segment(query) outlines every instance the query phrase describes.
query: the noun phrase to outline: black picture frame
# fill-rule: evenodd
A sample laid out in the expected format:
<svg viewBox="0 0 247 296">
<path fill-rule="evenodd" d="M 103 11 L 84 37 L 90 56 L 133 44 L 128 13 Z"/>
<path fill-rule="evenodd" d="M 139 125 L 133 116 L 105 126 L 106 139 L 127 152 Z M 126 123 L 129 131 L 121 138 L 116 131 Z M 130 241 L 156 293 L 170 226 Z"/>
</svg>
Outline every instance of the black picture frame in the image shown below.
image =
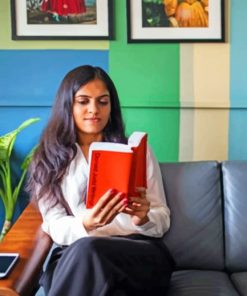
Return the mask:
<svg viewBox="0 0 247 296">
<path fill-rule="evenodd" d="M 11 12 L 12 34 L 12 40 L 113 40 L 114 36 L 113 23 L 114 25 L 113 0 L 95 0 L 95 23 L 92 19 L 94 14 L 85 13 L 83 14 L 62 16 L 54 14 L 50 12 L 42 12 L 41 9 L 42 0 L 34 0 L 30 1 L 26 0 L 11 0 Z M 37 6 L 30 7 L 29 8 L 30 3 Z M 53 15 L 57 16 L 53 21 Z M 58 19 L 56 24 L 56 18 Z"/>
<path fill-rule="evenodd" d="M 127 43 L 168 43 L 177 42 L 181 43 L 204 42 L 225 42 L 225 6 L 224 0 L 208 0 L 208 6 L 204 6 L 200 0 L 194 2 L 201 2 L 200 4 L 205 11 L 205 21 L 207 21 L 207 27 L 201 27 L 197 26 L 185 27 L 179 26 L 179 22 L 181 19 L 181 13 L 182 6 L 178 7 L 174 10 L 166 8 L 168 13 L 166 13 L 163 1 L 157 4 L 157 0 L 152 5 L 152 1 L 140 0 L 126 0 L 127 10 Z M 187 8 L 190 4 L 185 0 L 182 8 Z M 174 11 L 178 14 L 172 14 Z M 181 1 L 180 3 L 177 5 L 181 5 Z M 174 27 L 175 24 L 178 27 Z"/>
</svg>

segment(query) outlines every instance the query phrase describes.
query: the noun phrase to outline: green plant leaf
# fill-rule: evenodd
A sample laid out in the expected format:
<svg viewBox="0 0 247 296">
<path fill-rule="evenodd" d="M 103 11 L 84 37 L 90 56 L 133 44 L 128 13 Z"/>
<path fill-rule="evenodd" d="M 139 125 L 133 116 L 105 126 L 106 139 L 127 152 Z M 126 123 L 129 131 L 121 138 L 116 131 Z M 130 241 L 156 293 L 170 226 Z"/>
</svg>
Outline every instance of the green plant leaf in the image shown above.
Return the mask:
<svg viewBox="0 0 247 296">
<path fill-rule="evenodd" d="M 33 155 L 35 152 L 38 146 L 37 144 L 33 149 L 32 147 L 32 149 L 25 158 L 21 166 L 22 171 L 23 170 L 26 170 L 30 164 L 32 160 L 33 156 Z"/>
<path fill-rule="evenodd" d="M 6 201 L 7 199 L 5 195 L 4 191 L 0 186 L 0 197 L 1 197 L 4 204 L 5 207 L 6 205 Z"/>
<path fill-rule="evenodd" d="M 1 137 L 0 138 L 0 160 L 6 161 L 8 159 L 11 152 L 10 150 L 11 144 L 13 141 L 14 143 L 17 134 L 16 130 L 12 131 L 12 132 L 5 135 Z"/>
<path fill-rule="evenodd" d="M 12 180 L 10 163 L 10 159 L 12 151 L 17 135 L 24 129 L 30 125 L 40 120 L 40 118 L 32 118 L 25 121 L 16 129 L 11 132 L 0 137 L 0 186 L 1 184 L 0 193 L 0 198 L 2 198 L 3 203 L 5 210 L 5 220 L 10 220 L 11 222 L 16 202 L 27 171 L 27 168 L 31 161 L 34 152 L 37 147 L 33 148 L 25 158 L 22 164 L 22 169 L 23 171 L 18 183 L 18 184 L 14 189 L 12 186 Z M 6 234 L 6 231 L 0 232 L 0 239 Z"/>
<path fill-rule="evenodd" d="M 20 131 L 21 131 L 28 126 L 35 122 L 39 121 L 41 119 L 37 118 L 32 118 L 25 121 L 16 129 L 11 132 L 0 137 L 0 160 L 6 160 L 10 157 L 13 147 L 16 137 Z"/>
<path fill-rule="evenodd" d="M 18 133 L 25 128 L 30 125 L 40 120 L 40 118 L 31 118 L 25 121 L 17 128 L 18 132 Z"/>
</svg>

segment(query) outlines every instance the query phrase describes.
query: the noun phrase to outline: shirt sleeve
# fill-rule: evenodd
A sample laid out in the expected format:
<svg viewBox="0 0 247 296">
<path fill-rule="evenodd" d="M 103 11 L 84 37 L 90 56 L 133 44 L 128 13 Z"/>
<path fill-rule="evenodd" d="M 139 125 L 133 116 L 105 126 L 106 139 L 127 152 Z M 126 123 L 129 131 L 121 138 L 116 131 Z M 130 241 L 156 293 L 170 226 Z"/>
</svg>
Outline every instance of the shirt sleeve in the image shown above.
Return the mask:
<svg viewBox="0 0 247 296">
<path fill-rule="evenodd" d="M 85 213 L 85 205 L 83 201 L 83 197 L 85 194 L 87 179 L 87 174 L 83 173 L 87 169 L 83 169 L 87 164 L 79 150 L 70 164 L 61 184 L 61 188 L 65 199 L 73 215 L 69 215 L 64 207 L 58 203 L 54 207 L 50 207 L 50 200 L 43 198 L 39 200 L 39 207 L 43 220 L 42 229 L 49 234 L 54 242 L 59 245 L 68 245 L 81 238 L 89 235 L 83 225 L 83 217 Z"/>
<path fill-rule="evenodd" d="M 54 242 L 59 245 L 69 245 L 78 239 L 83 237 L 88 236 L 88 234 L 84 227 L 82 222 L 83 218 L 79 215 L 75 216 L 69 216 L 66 211 L 64 207 L 59 204 L 51 208 L 48 207 L 48 203 L 41 199 L 39 202 L 39 208 L 43 219 L 42 228 L 45 232 L 49 234 Z"/>
<path fill-rule="evenodd" d="M 170 211 L 167 205 L 166 200 L 160 168 L 158 163 L 150 147 L 148 147 L 147 154 L 147 185 L 146 196 L 150 203 L 150 209 L 148 215 L 149 221 L 143 225 L 139 226 L 134 225 L 134 228 L 139 232 L 145 235 L 156 237 L 161 237 L 169 229 L 170 225 Z"/>
</svg>

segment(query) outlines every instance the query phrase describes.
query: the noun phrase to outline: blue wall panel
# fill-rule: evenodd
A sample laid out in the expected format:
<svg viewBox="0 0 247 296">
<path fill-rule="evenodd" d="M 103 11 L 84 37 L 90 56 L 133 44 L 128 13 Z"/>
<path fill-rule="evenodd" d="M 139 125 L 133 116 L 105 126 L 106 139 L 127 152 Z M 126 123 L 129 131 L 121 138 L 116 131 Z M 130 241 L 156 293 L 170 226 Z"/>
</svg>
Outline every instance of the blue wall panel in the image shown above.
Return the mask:
<svg viewBox="0 0 247 296">
<path fill-rule="evenodd" d="M 15 145 L 15 149 L 18 153 L 18 157 L 21 158 L 25 156 L 25 155 L 30 149 L 33 145 L 37 143 L 43 128 L 46 125 L 51 109 L 50 107 L 38 107 L 40 108 L 32 107 L 0 107 L 0 135 L 5 134 L 13 130 L 19 126 L 22 122 L 29 118 L 34 117 L 39 117 L 40 121 L 31 125 L 22 131 L 17 137 Z"/>
<path fill-rule="evenodd" d="M 0 106 L 19 106 L 23 105 L 30 106 L 46 106 L 52 104 L 57 88 L 65 74 L 70 70 L 80 65 L 87 64 L 97 65 L 108 71 L 108 51 L 104 50 L 87 50 L 83 51 L 77 50 L 28 50 L 16 51 L 0 50 Z"/>
<path fill-rule="evenodd" d="M 20 174 L 20 165 L 26 155 L 30 150 L 38 141 L 43 128 L 46 124 L 48 119 L 58 86 L 66 73 L 77 66 L 85 64 L 90 64 L 100 66 L 108 72 L 108 50 L 10 50 L 0 50 L 0 135 L 10 132 L 21 124 L 25 120 L 32 117 L 41 117 L 40 122 L 34 124 L 22 131 L 17 138 L 13 151 L 12 164 L 13 174 L 17 179 Z M 27 196 L 22 192 L 18 200 L 16 208 L 15 218 L 17 218 L 23 209 L 27 201 Z M 4 215 L 2 200 L 0 198 L 0 227 L 2 226 Z"/>
<path fill-rule="evenodd" d="M 20 166 L 23 160 L 27 154 L 38 142 L 42 131 L 47 122 L 51 109 L 50 107 L 41 107 L 37 108 L 33 107 L 0 107 L 0 135 L 3 135 L 15 129 L 25 120 L 32 117 L 39 117 L 40 121 L 28 127 L 24 130 L 17 136 L 13 151 L 11 160 L 13 176 L 17 179 L 20 174 Z M 27 202 L 27 195 L 22 192 L 18 199 L 18 200 L 14 217 L 14 220 L 19 216 Z M 0 229 L 4 219 L 4 210 L 1 198 L 0 200 Z"/>
</svg>

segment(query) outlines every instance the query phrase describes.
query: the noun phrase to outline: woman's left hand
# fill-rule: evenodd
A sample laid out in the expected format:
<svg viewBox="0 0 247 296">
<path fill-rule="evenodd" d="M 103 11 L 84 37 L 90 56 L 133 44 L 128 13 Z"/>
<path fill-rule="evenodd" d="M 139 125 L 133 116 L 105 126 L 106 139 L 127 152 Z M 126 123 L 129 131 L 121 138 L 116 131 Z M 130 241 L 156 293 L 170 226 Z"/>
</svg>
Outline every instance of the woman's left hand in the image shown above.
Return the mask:
<svg viewBox="0 0 247 296">
<path fill-rule="evenodd" d="M 139 187 L 135 190 L 139 193 L 139 197 L 129 197 L 129 200 L 128 205 L 124 210 L 123 212 L 132 216 L 132 221 L 135 225 L 139 226 L 144 224 L 148 222 L 150 220 L 149 219 L 147 215 L 150 209 L 150 203 L 146 198 L 146 189 L 144 188 Z"/>
</svg>

